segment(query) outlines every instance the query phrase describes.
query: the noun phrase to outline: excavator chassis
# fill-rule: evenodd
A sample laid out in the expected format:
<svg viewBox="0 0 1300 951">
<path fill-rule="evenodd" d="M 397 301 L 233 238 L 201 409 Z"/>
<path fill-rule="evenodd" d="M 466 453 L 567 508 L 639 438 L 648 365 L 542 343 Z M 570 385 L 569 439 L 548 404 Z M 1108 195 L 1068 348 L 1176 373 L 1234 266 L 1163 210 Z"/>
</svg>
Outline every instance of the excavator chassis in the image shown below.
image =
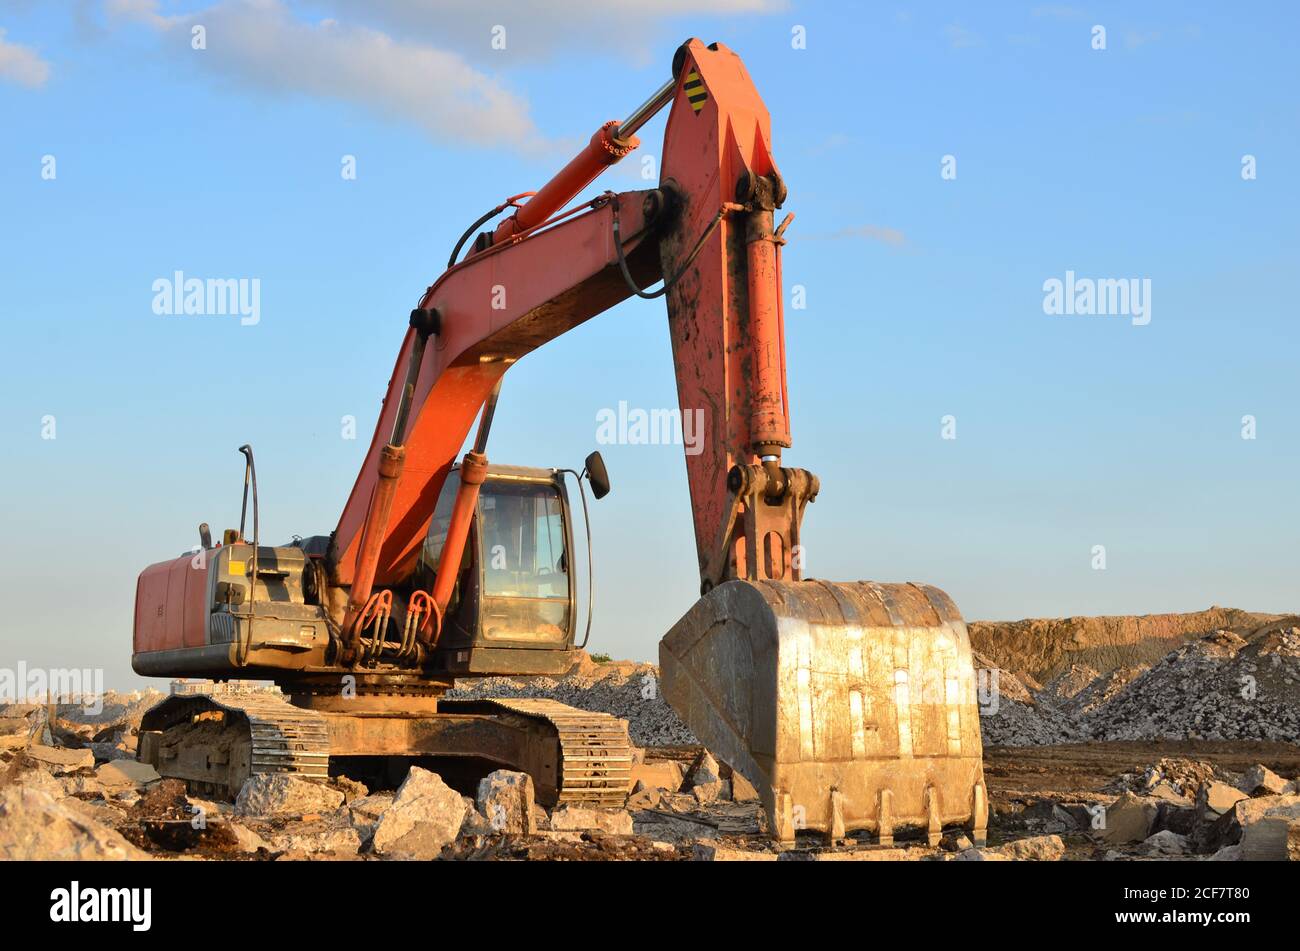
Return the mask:
<svg viewBox="0 0 1300 951">
<path fill-rule="evenodd" d="M 541 699 L 437 701 L 437 710 L 403 714 L 389 710 L 349 713 L 304 708 L 272 695 L 171 696 L 148 711 L 142 720 L 138 758 L 153 765 L 162 776 L 183 779 L 193 792 L 234 798 L 250 776 L 283 772 L 318 781 L 343 770 L 346 757 L 402 758 L 442 757 L 526 772 L 533 777 L 537 800 L 548 807 L 566 803 L 623 807 L 629 790 L 632 756 L 626 721 Z"/>
</svg>

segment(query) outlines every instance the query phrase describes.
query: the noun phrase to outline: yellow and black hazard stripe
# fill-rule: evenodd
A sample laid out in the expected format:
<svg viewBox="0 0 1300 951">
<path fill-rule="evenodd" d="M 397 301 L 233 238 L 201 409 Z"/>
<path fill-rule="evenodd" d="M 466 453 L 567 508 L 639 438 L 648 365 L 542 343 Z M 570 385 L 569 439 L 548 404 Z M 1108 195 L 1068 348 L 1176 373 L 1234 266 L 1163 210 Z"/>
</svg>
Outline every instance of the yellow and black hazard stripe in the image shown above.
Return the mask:
<svg viewBox="0 0 1300 951">
<path fill-rule="evenodd" d="M 697 71 L 693 70 L 687 76 L 684 85 L 684 91 L 695 115 L 699 113 L 708 97 L 707 89 Z"/>
</svg>

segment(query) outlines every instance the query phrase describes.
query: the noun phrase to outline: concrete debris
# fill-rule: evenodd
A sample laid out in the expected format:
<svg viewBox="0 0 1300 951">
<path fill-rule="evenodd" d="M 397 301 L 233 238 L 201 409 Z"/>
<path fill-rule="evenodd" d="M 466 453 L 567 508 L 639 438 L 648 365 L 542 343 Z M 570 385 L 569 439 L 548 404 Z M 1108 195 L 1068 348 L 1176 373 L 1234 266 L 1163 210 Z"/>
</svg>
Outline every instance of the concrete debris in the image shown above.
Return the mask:
<svg viewBox="0 0 1300 951">
<path fill-rule="evenodd" d="M 486 819 L 492 830 L 500 834 L 528 835 L 534 831 L 533 815 L 534 797 L 534 784 L 531 776 L 526 773 L 507 770 L 496 770 L 481 780 L 478 785 L 476 801 L 477 808 Z"/>
<path fill-rule="evenodd" d="M 1244 776 L 1238 787 L 1242 792 L 1249 796 L 1274 795 L 1280 795 L 1288 791 L 1289 783 L 1263 765 L 1257 764 L 1249 769 Z"/>
<path fill-rule="evenodd" d="M 656 787 L 648 787 L 642 782 L 638 780 L 634 785 L 627 801 L 628 810 L 633 811 L 659 808 L 663 798 L 663 790 Z"/>
<path fill-rule="evenodd" d="M 942 837 L 940 844 L 940 848 L 949 852 L 961 852 L 973 848 L 973 844 L 967 835 L 960 833 L 950 833 Z"/>
<path fill-rule="evenodd" d="M 468 810 L 464 798 L 445 784 L 437 774 L 416 766 L 412 766 L 392 802 L 382 813 L 371 840 L 371 848 L 376 853 L 400 858 L 423 859 L 436 859 L 444 847 L 454 841 L 459 833 Z"/>
<path fill-rule="evenodd" d="M 827 848 L 823 836 L 802 835 L 794 849 L 771 851 L 755 786 L 699 746 L 658 696 L 657 670 L 649 664 L 584 662 L 560 678 L 492 678 L 462 683 L 451 697 L 544 697 L 626 718 L 635 744 L 627 810 L 562 805 L 550 814 L 535 802 L 533 780 L 524 773 L 500 769 L 483 778 L 470 799 L 428 770 L 413 766 L 395 794 L 341 776 L 319 783 L 286 774 L 253 777 L 233 805 L 186 797 L 183 785 L 134 760 L 140 715 L 162 695 L 106 695 L 100 712 L 61 702 L 51 717 L 43 704 L 0 705 L 0 858 L 274 857 L 305 860 L 366 858 L 617 858 L 719 861 L 1056 861 L 1064 856 L 1115 861 L 1200 858 L 1215 861 L 1300 859 L 1300 800 L 1294 780 L 1300 760 L 1266 741 L 1242 751 L 1224 751 L 1221 740 L 1300 741 L 1300 618 L 1262 621 L 1258 617 L 1214 608 L 1201 619 L 1215 626 L 1193 631 L 1172 620 L 1075 619 L 1014 628 L 1009 645 L 987 642 L 976 656 L 978 667 L 1003 669 L 981 681 L 981 725 L 987 747 L 1087 743 L 1055 750 L 1007 753 L 990 777 L 992 847 L 975 848 L 968 833 L 949 828 L 937 848 L 878 847 L 866 833 L 851 833 Z M 1181 752 L 1135 768 L 1132 747 L 1100 747 L 1103 741 L 1180 741 L 1158 749 Z M 1039 652 L 1028 635 L 1058 637 Z"/>
<path fill-rule="evenodd" d="M 148 855 L 125 839 L 120 833 L 36 789 L 19 786 L 0 788 L 0 859 L 9 860 L 113 861 L 147 859 Z"/>
<path fill-rule="evenodd" d="M 274 850 L 284 852 L 295 852 L 308 854 L 331 853 L 338 855 L 354 855 L 362 848 L 363 840 L 357 829 L 350 824 L 336 821 L 317 821 L 290 824 L 273 837 Z"/>
<path fill-rule="evenodd" d="M 692 858 L 696 861 L 777 861 L 780 857 L 777 853 L 771 852 L 755 851 L 725 846 L 715 841 L 706 839 L 698 841 L 693 846 Z"/>
<path fill-rule="evenodd" d="M 684 781 L 684 771 L 682 765 L 674 760 L 662 760 L 634 765 L 629 773 L 633 785 L 639 782 L 648 788 L 655 788 L 674 793 L 680 790 Z"/>
<path fill-rule="evenodd" d="M 612 835 L 633 835 L 633 825 L 632 816 L 628 811 L 566 805 L 562 805 L 552 812 L 550 825 L 553 831 L 567 831 L 595 830 Z"/>
<path fill-rule="evenodd" d="M 741 774 L 733 771 L 730 778 L 731 786 L 731 800 L 738 803 L 755 803 L 759 801 L 759 796 L 754 786 Z"/>
<path fill-rule="evenodd" d="M 955 858 L 965 861 L 1056 861 L 1061 859 L 1066 851 L 1063 840 L 1058 835 L 1044 835 L 1018 839 L 993 848 L 973 848 L 960 852 Z"/>
<path fill-rule="evenodd" d="M 239 822 L 226 822 L 237 852 L 255 853 L 261 850 L 269 852 L 274 851 L 273 846 L 255 832 Z"/>
<path fill-rule="evenodd" d="M 344 804 L 349 804 L 355 800 L 367 797 L 370 791 L 365 784 L 345 776 L 331 777 L 330 783 L 344 795 Z"/>
<path fill-rule="evenodd" d="M 93 752 L 88 749 L 67 749 L 42 745 L 33 745 L 27 748 L 25 755 L 56 775 L 68 774 L 80 769 L 94 768 L 95 763 Z"/>
<path fill-rule="evenodd" d="M 1245 793 L 1222 782 L 1211 781 L 1204 784 L 1199 790 L 1196 802 L 1198 813 L 1202 821 L 1226 814 L 1232 810 L 1238 801 L 1249 798 Z"/>
<path fill-rule="evenodd" d="M 382 814 L 393 802 L 394 792 L 379 792 L 353 800 L 345 805 L 353 826 L 357 831 L 364 845 L 369 842 Z"/>
<path fill-rule="evenodd" d="M 478 810 L 474 799 L 463 797 L 466 808 L 466 813 L 459 832 L 459 837 L 488 837 L 499 833 L 486 816 Z"/>
<path fill-rule="evenodd" d="M 1148 855 L 1164 857 L 1180 857 L 1186 855 L 1190 850 L 1187 836 L 1166 829 L 1155 833 L 1142 842 L 1141 851 Z"/>
<path fill-rule="evenodd" d="M 329 812 L 341 807 L 345 794 L 322 783 L 309 781 L 287 773 L 256 774 L 245 781 L 235 802 L 235 812 L 242 815 L 267 816 L 302 815 Z"/>
<path fill-rule="evenodd" d="M 1160 808 L 1156 802 L 1137 796 L 1130 792 L 1126 792 L 1106 809 L 1104 826 L 1100 831 L 1100 836 L 1109 846 L 1145 840 L 1150 835 Z"/>
<path fill-rule="evenodd" d="M 686 788 L 702 785 L 708 785 L 721 782 L 721 769 L 713 756 L 705 750 L 700 750 L 686 775 Z"/>
<path fill-rule="evenodd" d="M 95 772 L 96 779 L 106 788 L 122 787 L 131 788 L 143 786 L 161 779 L 160 775 L 153 766 L 130 759 L 119 759 L 99 766 Z"/>
<path fill-rule="evenodd" d="M 1251 861 L 1286 861 L 1290 855 L 1291 827 L 1300 817 L 1300 796 L 1289 795 L 1242 800 L 1234 809 L 1233 817 L 1240 830 L 1239 844 L 1241 849 L 1241 859 Z"/>
<path fill-rule="evenodd" d="M 723 799 L 729 798 L 729 783 L 719 780 L 709 782 L 692 784 L 691 793 L 698 804 L 705 805 Z"/>
</svg>

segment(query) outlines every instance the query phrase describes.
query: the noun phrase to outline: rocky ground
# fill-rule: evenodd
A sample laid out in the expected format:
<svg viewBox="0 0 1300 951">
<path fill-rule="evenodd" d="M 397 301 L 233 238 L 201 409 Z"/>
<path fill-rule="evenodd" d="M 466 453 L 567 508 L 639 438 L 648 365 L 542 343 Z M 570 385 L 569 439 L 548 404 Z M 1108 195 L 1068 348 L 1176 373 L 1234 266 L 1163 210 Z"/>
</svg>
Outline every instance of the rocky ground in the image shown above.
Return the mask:
<svg viewBox="0 0 1300 951">
<path fill-rule="evenodd" d="M 794 849 L 773 846 L 753 788 L 705 753 L 659 695 L 655 668 L 646 664 L 585 662 L 566 678 L 490 679 L 462 683 L 454 696 L 541 696 L 626 718 L 638 750 L 633 793 L 625 810 L 540 807 L 528 776 L 503 770 L 486 777 L 475 790 L 453 790 L 437 774 L 413 766 L 397 789 L 373 790 L 344 777 L 320 784 L 283 776 L 253 778 L 233 803 L 206 800 L 133 760 L 140 716 L 163 695 L 155 691 L 104 695 L 102 710 L 13 704 L 0 709 L 0 859 L 87 858 L 268 860 L 555 859 L 823 861 L 832 860 L 1017 860 L 1300 859 L 1300 620 L 1215 609 L 1193 615 L 972 624 L 972 639 L 983 674 L 982 716 L 991 807 L 988 845 L 977 849 L 958 831 L 934 848 L 900 833 L 893 848 L 878 847 L 865 834 L 832 844 L 802 833 Z"/>
</svg>

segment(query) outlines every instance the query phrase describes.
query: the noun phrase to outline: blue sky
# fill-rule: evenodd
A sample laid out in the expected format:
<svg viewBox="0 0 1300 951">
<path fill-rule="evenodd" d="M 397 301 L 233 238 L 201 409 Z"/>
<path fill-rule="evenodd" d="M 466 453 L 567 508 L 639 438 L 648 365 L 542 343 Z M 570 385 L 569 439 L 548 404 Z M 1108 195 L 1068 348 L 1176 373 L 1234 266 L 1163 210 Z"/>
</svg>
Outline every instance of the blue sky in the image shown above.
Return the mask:
<svg viewBox="0 0 1300 951">
<path fill-rule="evenodd" d="M 730 0 L 653 4 L 564 0 L 536 10 L 525 4 L 357 2 L 0 2 L 0 310 L 6 335 L 0 423 L 3 446 L 0 662 L 104 668 L 110 685 L 137 683 L 129 668 L 132 597 L 138 570 L 194 545 L 197 523 L 237 524 L 243 441 L 257 448 L 266 538 L 331 531 L 361 462 L 408 313 L 467 224 L 507 195 L 541 185 L 603 120 L 623 117 L 667 77 L 673 49 L 689 35 L 724 42 L 742 56 L 772 115 L 775 155 L 789 187 L 785 282 L 806 288 L 807 309 L 786 311 L 794 437 L 786 462 L 818 472 L 824 489 L 804 519 L 810 573 L 831 579 L 920 580 L 944 587 L 969 619 L 1194 610 L 1216 604 L 1271 611 L 1300 609 L 1300 434 L 1296 392 L 1300 94 L 1292 48 L 1300 19 L 1293 4 L 788 3 Z M 490 448 L 494 461 L 572 467 L 594 446 L 600 409 L 676 405 L 663 303 L 630 301 L 525 359 L 508 374 Z M 620 656 L 653 659 L 659 636 L 691 605 L 698 585 L 681 448 L 602 445 L 616 490 L 595 508 L 599 603 L 592 647 Z M 154 314 L 152 283 L 180 269 L 190 276 L 259 278 L 261 321 Z M 1150 279 L 1151 321 L 1044 314 L 1044 282 L 1070 270 L 1082 277 Z M 643 188 L 636 155 L 598 187 Z M 663 116 L 642 131 L 642 154 L 658 156 Z M 341 439 L 343 416 L 357 416 L 359 439 Z M 207 50 L 189 48 L 194 24 L 206 26 Z M 356 180 L 340 176 L 343 155 L 356 156 Z M 940 438 L 946 415 L 955 416 L 957 439 Z M 1093 546 L 1105 545 L 1106 570 L 1093 569 Z M 956 157 L 956 178 L 940 176 L 944 155 Z M 495 25 L 506 27 L 506 49 L 490 46 Z M 1245 415 L 1256 418 L 1256 439 L 1241 438 Z M 1094 26 L 1106 27 L 1106 49 L 1093 49 Z"/>
</svg>

